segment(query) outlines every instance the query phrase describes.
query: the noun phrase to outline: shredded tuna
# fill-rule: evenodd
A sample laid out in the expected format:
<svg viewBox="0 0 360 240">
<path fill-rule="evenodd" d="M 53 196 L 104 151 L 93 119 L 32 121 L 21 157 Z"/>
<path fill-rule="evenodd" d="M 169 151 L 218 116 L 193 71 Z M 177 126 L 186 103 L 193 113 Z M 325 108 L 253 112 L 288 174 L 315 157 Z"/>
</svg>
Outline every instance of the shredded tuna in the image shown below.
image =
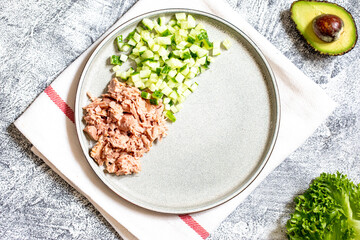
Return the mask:
<svg viewBox="0 0 360 240">
<path fill-rule="evenodd" d="M 161 102 L 159 105 L 151 105 L 148 100 L 141 99 L 140 92 L 137 88 L 126 85 L 113 78 L 108 85 L 108 92 L 100 98 L 96 98 L 88 94 L 92 102 L 84 108 L 86 112 L 84 119 L 86 126 L 83 131 L 93 140 L 97 141 L 90 152 L 90 156 L 101 166 L 105 164 L 105 168 L 109 173 L 113 173 L 117 175 L 126 175 L 139 172 L 141 168 L 139 160 L 144 154 L 149 151 L 152 144 L 157 139 L 161 140 L 166 134 L 167 128 L 165 124 L 165 120 L 162 114 L 164 106 Z"/>
</svg>

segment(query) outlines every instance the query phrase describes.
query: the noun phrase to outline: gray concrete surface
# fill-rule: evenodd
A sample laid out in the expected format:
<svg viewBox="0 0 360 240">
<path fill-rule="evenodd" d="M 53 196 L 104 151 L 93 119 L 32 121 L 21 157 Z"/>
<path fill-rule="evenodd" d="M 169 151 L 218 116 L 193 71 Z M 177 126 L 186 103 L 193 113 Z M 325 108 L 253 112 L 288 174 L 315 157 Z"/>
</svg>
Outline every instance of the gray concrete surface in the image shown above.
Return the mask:
<svg viewBox="0 0 360 240">
<path fill-rule="evenodd" d="M 73 61 L 134 4 L 137 0 L 73 0 L 55 1 L 19 0 L 17 1 L 0 1 L 0 175 L 0 239 L 120 239 L 118 235 L 90 203 L 56 174 L 29 150 L 31 145 L 12 124 L 40 93 Z M 360 153 L 360 49 L 359 44 L 350 52 L 342 56 L 328 57 L 317 54 L 309 47 L 296 31 L 290 19 L 289 7 L 293 1 L 287 0 L 228 0 L 231 5 L 253 26 L 278 48 L 307 75 L 328 93 L 340 105 L 334 112 L 298 150 L 292 154 L 230 215 L 225 219 L 215 232 L 211 233 L 209 239 L 286 239 L 284 225 L 293 209 L 292 198 L 307 188 L 310 181 L 322 172 L 342 171 L 356 182 L 360 182 Z M 337 3 L 347 8 L 353 15 L 359 26 L 360 2 L 355 0 L 338 0 Z"/>
</svg>

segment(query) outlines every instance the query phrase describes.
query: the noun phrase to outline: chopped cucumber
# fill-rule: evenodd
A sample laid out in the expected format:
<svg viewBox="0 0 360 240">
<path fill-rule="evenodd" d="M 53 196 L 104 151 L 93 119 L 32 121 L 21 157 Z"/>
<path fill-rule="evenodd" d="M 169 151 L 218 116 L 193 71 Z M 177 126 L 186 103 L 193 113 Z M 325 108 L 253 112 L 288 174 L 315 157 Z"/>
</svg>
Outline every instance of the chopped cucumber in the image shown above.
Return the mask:
<svg viewBox="0 0 360 240">
<path fill-rule="evenodd" d="M 111 69 L 115 72 L 119 71 L 121 67 L 119 66 L 121 65 L 116 65 Z"/>
<path fill-rule="evenodd" d="M 192 15 L 184 13 L 176 13 L 174 18 L 167 22 L 164 16 L 154 19 L 144 18 L 134 31 L 130 32 L 125 39 L 121 34 L 114 39 L 118 50 L 124 53 L 119 55 L 114 55 L 110 57 L 110 64 L 115 65 L 112 69 L 115 73 L 115 77 L 120 77 L 123 81 L 130 85 L 141 89 L 141 97 L 149 100 L 151 104 L 156 105 L 163 101 L 165 109 L 164 116 L 171 121 L 176 121 L 174 114 L 183 108 L 183 103 L 190 94 L 198 87 L 198 83 L 191 80 L 209 68 L 210 63 L 214 61 L 214 57 L 221 53 L 220 44 L 227 50 L 231 45 L 230 41 L 227 39 L 222 42 L 218 41 L 211 42 L 207 32 L 203 23 L 197 23 L 195 19 Z M 132 68 L 123 71 L 120 66 L 129 59 L 136 63 L 136 71 Z"/>
<path fill-rule="evenodd" d="M 142 91 L 141 93 L 141 97 L 145 99 L 150 99 L 151 98 L 151 94 L 148 92 L 146 92 Z"/>
<path fill-rule="evenodd" d="M 110 59 L 110 64 L 115 65 L 121 65 L 122 63 L 119 56 L 115 55 L 112 55 Z"/>
<path fill-rule="evenodd" d="M 162 98 L 164 94 L 161 92 L 157 90 L 153 92 L 152 95 L 153 98 L 160 99 Z"/>
<path fill-rule="evenodd" d="M 154 98 L 150 99 L 150 103 L 153 105 L 158 105 L 159 103 L 159 99 L 155 99 Z"/>
<path fill-rule="evenodd" d="M 222 44 L 224 47 L 224 48 L 228 50 L 231 46 L 231 43 L 229 39 L 225 39 L 222 43 Z"/>
<path fill-rule="evenodd" d="M 118 47 L 118 49 L 120 52 L 123 45 L 123 39 L 122 35 L 118 35 L 120 36 L 117 36 L 115 40 Z"/>
<path fill-rule="evenodd" d="M 153 21 L 147 18 L 144 18 L 142 21 L 142 22 L 144 25 L 148 30 L 152 30 L 154 27 L 154 25 Z"/>
<path fill-rule="evenodd" d="M 221 54 L 220 47 L 220 42 L 218 41 L 214 41 L 213 46 L 213 55 L 216 56 Z"/>
<path fill-rule="evenodd" d="M 166 116 L 170 121 L 175 122 L 176 120 L 176 118 L 171 111 L 167 111 L 165 115 L 166 115 Z"/>
</svg>

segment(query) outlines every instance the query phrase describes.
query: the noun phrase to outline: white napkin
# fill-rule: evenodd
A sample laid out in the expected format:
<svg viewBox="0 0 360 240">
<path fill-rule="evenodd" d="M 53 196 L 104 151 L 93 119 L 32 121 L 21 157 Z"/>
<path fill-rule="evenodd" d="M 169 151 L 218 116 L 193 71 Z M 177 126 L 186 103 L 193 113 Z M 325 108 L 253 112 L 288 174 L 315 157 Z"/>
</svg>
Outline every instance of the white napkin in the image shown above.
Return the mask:
<svg viewBox="0 0 360 240">
<path fill-rule="evenodd" d="M 34 102 L 15 123 L 17 127 L 34 145 L 33 151 L 47 163 L 50 167 L 87 198 L 97 208 L 119 233 L 125 239 L 205 239 L 254 189 L 259 183 L 293 151 L 301 145 L 333 110 L 336 105 L 323 91 L 323 90 L 309 79 L 284 56 L 268 41 L 231 9 L 228 3 L 220 1 L 202 0 L 178 0 L 174 1 L 158 0 L 147 1 L 140 0 L 109 30 L 62 73 Z M 148 11 L 172 7 L 191 8 L 206 11 L 217 15 L 233 23 L 252 39 L 263 52 L 270 64 L 277 78 L 281 101 L 281 122 L 277 144 L 270 159 L 258 178 L 241 194 L 229 201 L 215 208 L 198 213 L 183 216 L 155 213 L 136 206 L 124 200 L 114 193 L 101 182 L 89 165 L 84 157 L 77 139 L 73 117 L 73 113 L 76 89 L 80 75 L 85 64 L 92 51 L 108 33 L 118 26 L 131 18 Z"/>
</svg>

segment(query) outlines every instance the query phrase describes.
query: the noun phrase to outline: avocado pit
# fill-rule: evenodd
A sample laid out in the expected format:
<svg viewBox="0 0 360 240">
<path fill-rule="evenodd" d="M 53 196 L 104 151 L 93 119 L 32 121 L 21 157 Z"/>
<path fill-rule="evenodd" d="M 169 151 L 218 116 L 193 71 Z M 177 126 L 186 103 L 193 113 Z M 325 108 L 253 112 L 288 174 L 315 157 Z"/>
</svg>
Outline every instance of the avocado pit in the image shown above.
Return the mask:
<svg viewBox="0 0 360 240">
<path fill-rule="evenodd" d="M 329 14 L 323 14 L 316 17 L 313 21 L 313 25 L 312 23 L 313 30 L 317 37 L 319 38 L 323 41 L 328 43 L 336 41 L 340 36 L 344 28 L 344 24 L 343 20 L 339 17 L 335 15 Z"/>
</svg>

